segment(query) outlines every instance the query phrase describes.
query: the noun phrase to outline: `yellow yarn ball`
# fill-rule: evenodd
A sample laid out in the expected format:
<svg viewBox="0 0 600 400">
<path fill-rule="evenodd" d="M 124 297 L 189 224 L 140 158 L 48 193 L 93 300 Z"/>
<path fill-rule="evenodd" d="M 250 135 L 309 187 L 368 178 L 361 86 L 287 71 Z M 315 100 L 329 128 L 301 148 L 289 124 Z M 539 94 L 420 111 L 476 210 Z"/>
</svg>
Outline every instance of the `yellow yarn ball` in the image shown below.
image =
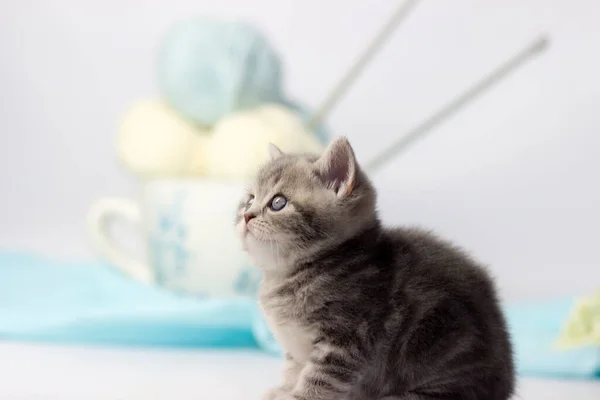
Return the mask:
<svg viewBox="0 0 600 400">
<path fill-rule="evenodd" d="M 557 343 L 558 347 L 565 350 L 588 346 L 600 346 L 600 289 L 597 292 L 581 298 L 576 301 L 566 322 Z"/>
<path fill-rule="evenodd" d="M 300 153 L 319 153 L 324 149 L 313 133 L 306 128 L 302 119 L 294 112 L 282 106 L 268 104 L 250 111 L 234 113 L 224 118 L 215 126 L 212 137 L 208 145 L 206 164 L 207 174 L 215 178 L 240 181 L 250 178 L 260 166 L 269 160 L 268 144 L 272 143 L 278 146 L 283 152 Z"/>
<path fill-rule="evenodd" d="M 128 169 L 135 174 L 147 177 L 183 175 L 205 176 L 206 158 L 205 154 L 209 137 L 207 131 L 184 120 L 165 103 L 160 100 L 150 99 L 137 102 L 123 117 L 120 126 L 117 142 L 118 155 Z"/>
</svg>

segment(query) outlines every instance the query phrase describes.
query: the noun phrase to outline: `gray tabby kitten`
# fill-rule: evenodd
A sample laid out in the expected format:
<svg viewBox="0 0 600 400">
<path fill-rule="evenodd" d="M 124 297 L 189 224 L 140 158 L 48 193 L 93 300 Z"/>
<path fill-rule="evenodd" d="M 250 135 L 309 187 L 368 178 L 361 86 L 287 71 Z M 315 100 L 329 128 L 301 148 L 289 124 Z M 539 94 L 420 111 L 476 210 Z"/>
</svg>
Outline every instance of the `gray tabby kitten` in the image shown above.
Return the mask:
<svg viewBox="0 0 600 400">
<path fill-rule="evenodd" d="M 260 170 L 238 212 L 236 225 L 246 250 L 263 272 L 260 294 L 260 304 L 270 326 L 286 353 L 286 364 L 282 384 L 265 395 L 264 400 L 376 400 L 380 399 L 507 400 L 514 391 L 514 375 L 511 345 L 492 281 L 485 271 L 459 249 L 420 229 L 383 228 L 377 216 L 375 190 L 357 163 L 351 145 L 343 138 L 333 142 L 321 157 L 285 154 L 271 145 L 271 161 Z"/>
</svg>

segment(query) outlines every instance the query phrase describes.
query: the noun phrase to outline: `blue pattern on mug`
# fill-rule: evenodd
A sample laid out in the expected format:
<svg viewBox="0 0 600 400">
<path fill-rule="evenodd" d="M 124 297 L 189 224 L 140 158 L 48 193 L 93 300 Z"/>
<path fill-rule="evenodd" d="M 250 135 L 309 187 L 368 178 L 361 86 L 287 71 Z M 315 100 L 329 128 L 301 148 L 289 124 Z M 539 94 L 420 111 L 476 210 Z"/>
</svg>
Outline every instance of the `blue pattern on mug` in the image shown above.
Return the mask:
<svg viewBox="0 0 600 400">
<path fill-rule="evenodd" d="M 182 209 L 188 194 L 185 190 L 177 192 L 172 203 L 163 205 L 163 209 L 158 212 L 156 227 L 150 235 L 150 252 L 151 262 L 156 268 L 156 273 L 157 281 L 160 285 L 168 279 L 185 274 L 191 257 L 185 246 L 185 242 L 187 238 L 187 228 L 181 217 Z"/>
</svg>

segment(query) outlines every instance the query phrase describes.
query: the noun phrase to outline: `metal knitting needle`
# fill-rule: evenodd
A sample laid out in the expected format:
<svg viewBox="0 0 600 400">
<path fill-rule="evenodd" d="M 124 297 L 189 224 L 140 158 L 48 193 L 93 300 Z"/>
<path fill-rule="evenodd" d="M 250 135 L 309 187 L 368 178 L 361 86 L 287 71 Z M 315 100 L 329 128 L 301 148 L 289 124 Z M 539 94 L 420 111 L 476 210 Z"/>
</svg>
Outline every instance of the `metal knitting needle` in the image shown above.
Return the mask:
<svg viewBox="0 0 600 400">
<path fill-rule="evenodd" d="M 380 153 L 369 162 L 365 164 L 365 169 L 370 172 L 374 172 L 381 168 L 384 164 L 404 151 L 418 139 L 423 137 L 449 117 L 472 101 L 494 85 L 498 83 L 523 64 L 534 56 L 539 54 L 547 48 L 549 41 L 546 37 L 541 37 L 534 41 L 514 56 L 505 62 L 484 78 L 479 81 L 428 118 L 410 130 L 398 140 L 394 143 L 388 146 Z"/>
<path fill-rule="evenodd" d="M 382 47 L 394 31 L 409 14 L 419 0 L 407 0 L 404 1 L 363 52 L 355 63 L 352 64 L 323 102 L 317 109 L 317 111 L 309 123 L 309 128 L 314 129 L 325 117 L 339 101 L 369 62 L 373 59 L 375 55 Z"/>
</svg>

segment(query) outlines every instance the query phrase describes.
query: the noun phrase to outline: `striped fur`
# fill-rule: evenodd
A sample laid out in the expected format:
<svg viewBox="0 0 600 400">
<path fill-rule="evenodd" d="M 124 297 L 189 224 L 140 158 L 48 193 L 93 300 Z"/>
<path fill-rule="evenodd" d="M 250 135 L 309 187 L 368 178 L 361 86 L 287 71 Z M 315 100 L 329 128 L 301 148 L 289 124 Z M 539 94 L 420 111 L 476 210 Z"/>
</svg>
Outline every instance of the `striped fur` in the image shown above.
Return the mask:
<svg viewBox="0 0 600 400">
<path fill-rule="evenodd" d="M 436 399 L 487 400 L 507 400 L 514 391 L 514 374 L 511 345 L 492 281 L 484 270 L 461 250 L 425 231 L 416 228 L 388 229 L 381 226 L 375 210 L 376 197 L 374 189 L 355 161 L 353 153 L 346 139 L 338 139 L 321 157 L 275 154 L 276 158 L 261 169 L 249 193 L 255 197 L 250 207 L 242 200 L 236 222 L 245 247 L 253 259 L 264 270 L 259 302 L 275 335 L 286 351 L 286 365 L 281 385 L 264 396 L 270 400 L 375 400 L 379 399 L 414 400 Z M 287 207 L 277 212 L 268 209 L 269 201 L 275 194 L 283 194 L 288 200 Z M 255 217 L 245 224 L 243 213 L 252 213 Z M 340 162 L 352 163 L 352 175 L 348 171 Z M 335 171 L 323 171 L 338 162 Z M 331 161 L 332 152 L 337 158 Z"/>
</svg>

